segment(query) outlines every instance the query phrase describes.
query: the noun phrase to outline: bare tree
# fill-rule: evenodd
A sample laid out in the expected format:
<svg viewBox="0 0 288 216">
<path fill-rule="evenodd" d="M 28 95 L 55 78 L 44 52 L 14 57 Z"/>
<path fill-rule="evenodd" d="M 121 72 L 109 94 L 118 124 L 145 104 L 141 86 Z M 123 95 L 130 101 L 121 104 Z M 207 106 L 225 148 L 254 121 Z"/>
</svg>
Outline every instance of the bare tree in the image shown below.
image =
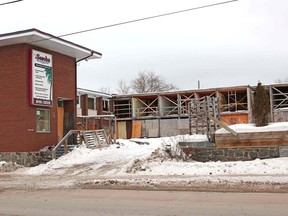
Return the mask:
<svg viewBox="0 0 288 216">
<path fill-rule="evenodd" d="M 111 93 L 111 91 L 110 87 L 106 87 L 102 86 L 103 87 L 98 88 L 98 91 L 109 94 Z"/>
<path fill-rule="evenodd" d="M 118 87 L 117 92 L 120 94 L 126 94 L 130 93 L 130 90 L 131 88 L 127 82 L 123 80 L 120 80 L 118 83 Z"/>
<path fill-rule="evenodd" d="M 157 92 L 161 92 L 166 91 L 178 89 L 173 84 L 169 83 L 168 83 L 160 76 L 155 74 L 155 72 L 151 71 L 143 71 L 138 73 L 138 77 L 137 77 L 131 81 L 131 88 L 134 92 L 139 93 Z"/>
</svg>

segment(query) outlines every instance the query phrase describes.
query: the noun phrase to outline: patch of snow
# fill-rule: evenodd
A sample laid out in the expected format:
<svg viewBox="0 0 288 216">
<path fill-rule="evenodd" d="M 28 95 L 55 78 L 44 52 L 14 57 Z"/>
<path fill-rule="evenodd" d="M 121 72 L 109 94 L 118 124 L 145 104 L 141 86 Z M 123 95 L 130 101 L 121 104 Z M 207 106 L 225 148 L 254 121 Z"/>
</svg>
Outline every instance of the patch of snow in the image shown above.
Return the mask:
<svg viewBox="0 0 288 216">
<path fill-rule="evenodd" d="M 255 124 L 238 124 L 230 125 L 229 127 L 233 130 L 238 133 L 259 132 L 263 132 L 282 131 L 288 131 L 288 122 L 279 122 L 275 123 L 271 123 L 266 126 L 260 127 L 256 127 Z M 216 134 L 230 133 L 226 130 L 227 129 L 222 128 L 218 130 L 217 129 Z"/>
<path fill-rule="evenodd" d="M 219 162 L 180 162 L 170 161 L 156 162 L 152 162 L 146 165 L 147 169 L 140 174 L 145 175 L 178 175 L 201 176 L 210 176 L 214 175 L 218 176 L 233 175 L 265 175 L 269 174 L 274 175 L 283 175 L 288 174 L 288 158 L 278 158 L 274 159 L 268 159 L 262 160 L 258 159 L 251 161 Z"/>
</svg>

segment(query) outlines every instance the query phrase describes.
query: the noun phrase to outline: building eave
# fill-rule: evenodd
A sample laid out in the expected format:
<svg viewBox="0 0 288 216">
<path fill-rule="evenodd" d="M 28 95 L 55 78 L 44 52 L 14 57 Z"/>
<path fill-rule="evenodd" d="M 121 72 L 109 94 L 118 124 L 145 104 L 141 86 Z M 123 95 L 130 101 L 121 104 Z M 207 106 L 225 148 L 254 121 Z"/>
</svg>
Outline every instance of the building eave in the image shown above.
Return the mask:
<svg viewBox="0 0 288 216">
<path fill-rule="evenodd" d="M 4 34 L 0 34 L 0 47 L 8 46 L 12 45 L 21 44 L 27 44 L 43 48 L 49 50 L 57 52 L 74 58 L 78 61 L 88 56 L 87 60 L 92 59 L 96 59 L 101 58 L 102 54 L 98 52 L 80 45 L 71 42 L 36 29 L 27 29 L 29 30 L 20 31 Z"/>
</svg>

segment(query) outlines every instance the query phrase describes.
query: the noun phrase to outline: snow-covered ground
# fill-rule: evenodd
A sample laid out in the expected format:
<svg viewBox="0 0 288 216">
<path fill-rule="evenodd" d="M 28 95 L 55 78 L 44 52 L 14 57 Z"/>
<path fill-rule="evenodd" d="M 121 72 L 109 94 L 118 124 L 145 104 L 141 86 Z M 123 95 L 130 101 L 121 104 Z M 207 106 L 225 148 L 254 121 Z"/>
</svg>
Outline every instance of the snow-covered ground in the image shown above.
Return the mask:
<svg viewBox="0 0 288 216">
<path fill-rule="evenodd" d="M 288 131 L 288 122 L 279 122 L 275 123 L 271 123 L 266 126 L 260 127 L 255 127 L 255 125 L 253 124 L 240 124 L 230 125 L 229 127 L 238 133 L 257 132 L 263 132 L 282 131 Z M 223 128 L 217 130 L 216 133 L 229 133 L 228 131 Z"/>
<path fill-rule="evenodd" d="M 223 162 L 205 162 L 207 163 L 193 161 L 187 162 L 168 158 L 165 154 L 164 148 L 168 144 L 174 145 L 178 139 L 202 140 L 206 138 L 201 136 L 186 136 L 186 139 L 181 136 L 176 137 L 147 139 L 118 140 L 118 143 L 102 149 L 89 149 L 84 146 L 77 147 L 71 152 L 63 156 L 56 160 L 52 160 L 46 164 L 42 164 L 36 167 L 27 169 L 25 172 L 30 175 L 57 174 L 57 175 L 65 173 L 66 170 L 73 166 L 87 164 L 89 168 L 86 174 L 91 175 L 102 170 L 101 175 L 108 176 L 119 176 L 139 174 L 144 175 L 160 175 L 171 176 L 176 175 L 197 176 L 205 178 L 208 175 L 219 175 L 223 176 L 236 175 L 284 175 L 288 174 L 288 158 L 279 158 L 262 160 L 258 159 L 251 161 Z M 75 170 L 74 175 L 84 170 Z M 154 151 L 155 157 L 150 157 Z M 104 167 L 108 167 L 106 171 L 103 170 Z M 139 165 L 133 169 L 133 165 Z"/>
<path fill-rule="evenodd" d="M 230 183 L 248 182 L 252 183 L 261 182 L 267 184 L 288 184 L 288 157 L 262 160 L 258 159 L 251 161 L 223 162 L 207 162 L 185 161 L 169 157 L 165 149 L 169 146 L 174 154 L 178 155 L 176 144 L 180 141 L 205 141 L 207 136 L 199 135 L 186 135 L 172 137 L 143 139 L 133 139 L 129 140 L 119 139 L 117 143 L 101 149 L 89 149 L 84 146 L 77 147 L 71 152 L 59 158 L 32 168 L 21 168 L 14 172 L 15 175 L 34 177 L 59 176 L 59 180 L 58 184 L 61 184 L 60 180 L 65 177 L 71 181 L 75 180 L 73 184 L 77 184 L 76 179 L 88 182 L 99 182 L 99 179 L 113 179 L 113 182 L 123 179 L 129 183 L 142 180 L 153 179 L 154 183 L 173 181 L 174 183 L 186 181 L 197 183 L 206 182 L 215 182 L 224 181 Z M 253 130 L 254 125 L 238 125 L 233 128 L 238 131 Z M 288 127 L 288 125 L 288 124 L 279 124 L 281 128 Z M 275 130 L 275 125 L 271 126 Z M 66 185 L 63 181 L 61 185 Z M 6 162 L 0 162 L 2 165 Z"/>
</svg>

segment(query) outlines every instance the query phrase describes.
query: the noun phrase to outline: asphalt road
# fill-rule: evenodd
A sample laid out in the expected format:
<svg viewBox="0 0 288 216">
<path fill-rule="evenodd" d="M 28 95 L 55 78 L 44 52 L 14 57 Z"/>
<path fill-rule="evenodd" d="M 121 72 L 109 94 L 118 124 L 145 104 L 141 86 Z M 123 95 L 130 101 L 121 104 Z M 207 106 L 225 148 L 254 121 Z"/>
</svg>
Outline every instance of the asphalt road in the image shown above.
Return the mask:
<svg viewBox="0 0 288 216">
<path fill-rule="evenodd" d="M 161 191 L 144 191 L 122 190 L 98 190 L 74 189 L 72 190 L 47 190 L 25 191 L 11 191 L 7 190 L 0 192 L 0 215 L 11 216 L 69 216 L 83 215 L 92 216 L 130 216 L 186 216 L 190 215 L 217 216 L 223 215 L 236 216 L 266 216 L 271 215 L 284 216 L 288 215 L 288 194 L 280 193 L 223 193 L 201 192 Z"/>
</svg>

